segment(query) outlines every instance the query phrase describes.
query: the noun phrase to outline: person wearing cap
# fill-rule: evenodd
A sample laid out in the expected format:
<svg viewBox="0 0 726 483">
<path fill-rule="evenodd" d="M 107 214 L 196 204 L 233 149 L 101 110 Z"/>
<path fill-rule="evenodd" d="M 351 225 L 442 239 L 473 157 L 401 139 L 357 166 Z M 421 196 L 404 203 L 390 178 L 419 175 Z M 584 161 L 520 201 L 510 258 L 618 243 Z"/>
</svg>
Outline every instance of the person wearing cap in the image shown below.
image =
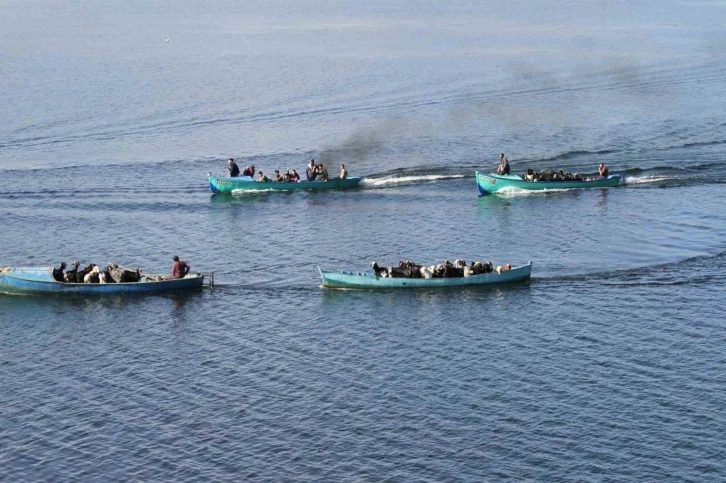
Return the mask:
<svg viewBox="0 0 726 483">
<path fill-rule="evenodd" d="M 600 177 L 605 178 L 609 177 L 608 176 L 609 171 L 607 167 L 604 163 L 600 163 L 598 167 L 598 170 Z"/>
<path fill-rule="evenodd" d="M 341 164 L 340 166 L 339 179 L 343 180 L 347 178 L 348 173 L 346 169 L 344 164 Z"/>
<path fill-rule="evenodd" d="M 499 156 L 499 164 L 497 170 L 497 174 L 504 175 L 509 175 L 510 173 L 510 168 L 508 160 L 505 156 L 504 153 L 499 153 L 498 158 Z"/>
<path fill-rule="evenodd" d="M 239 167 L 238 167 L 233 158 L 229 158 L 228 161 L 228 167 L 229 177 L 238 177 L 240 173 Z"/>
<path fill-rule="evenodd" d="M 176 279 L 183 278 L 188 274 L 191 268 L 186 262 L 180 260 L 178 256 L 174 256 L 173 259 L 172 272 L 171 277 Z"/>
</svg>

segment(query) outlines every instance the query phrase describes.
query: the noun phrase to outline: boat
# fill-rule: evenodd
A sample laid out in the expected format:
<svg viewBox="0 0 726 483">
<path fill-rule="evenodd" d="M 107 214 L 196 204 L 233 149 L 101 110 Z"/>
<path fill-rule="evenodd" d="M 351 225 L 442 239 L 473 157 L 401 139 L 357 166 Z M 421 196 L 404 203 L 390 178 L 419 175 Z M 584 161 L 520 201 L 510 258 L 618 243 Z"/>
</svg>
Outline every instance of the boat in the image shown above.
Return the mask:
<svg viewBox="0 0 726 483">
<path fill-rule="evenodd" d="M 392 278 L 376 276 L 371 272 L 355 272 L 324 270 L 318 267 L 322 283 L 321 287 L 333 289 L 395 289 L 460 287 L 471 286 L 494 285 L 528 281 L 531 275 L 532 261 L 524 265 L 512 268 L 508 271 L 484 273 L 467 277 L 435 278 Z"/>
<path fill-rule="evenodd" d="M 203 287 L 206 274 L 198 273 L 189 273 L 184 278 L 176 279 L 161 279 L 161 275 L 142 274 L 141 281 L 128 283 L 76 283 L 58 282 L 52 277 L 53 267 L 9 267 L 0 269 L 0 293 L 15 294 L 115 294 L 166 292 L 199 289 Z M 209 273 L 210 285 L 213 285 L 213 273 Z"/>
<path fill-rule="evenodd" d="M 362 179 L 361 177 L 348 177 L 344 179 L 332 178 L 327 181 L 270 182 L 259 182 L 248 176 L 234 177 L 217 177 L 210 174 L 208 176 L 210 190 L 216 194 L 223 193 L 263 191 L 267 192 L 272 191 L 317 190 L 335 190 L 356 188 Z"/>
<path fill-rule="evenodd" d="M 597 178 L 587 181 L 526 181 L 517 175 L 509 175 L 485 174 L 477 171 L 476 176 L 477 184 L 480 194 L 489 194 L 508 189 L 535 190 L 554 190 L 571 189 L 604 188 L 613 187 L 617 186 L 623 182 L 624 177 L 621 173 L 609 175 L 607 178 Z"/>
</svg>

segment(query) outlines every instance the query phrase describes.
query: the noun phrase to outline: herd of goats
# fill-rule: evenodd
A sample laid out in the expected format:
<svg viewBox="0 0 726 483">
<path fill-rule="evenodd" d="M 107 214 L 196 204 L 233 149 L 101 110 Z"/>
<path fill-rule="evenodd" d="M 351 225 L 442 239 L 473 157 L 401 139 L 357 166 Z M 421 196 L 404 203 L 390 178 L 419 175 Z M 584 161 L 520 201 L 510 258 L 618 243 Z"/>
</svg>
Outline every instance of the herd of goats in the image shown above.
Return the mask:
<svg viewBox="0 0 726 483">
<path fill-rule="evenodd" d="M 116 264 L 111 264 L 103 269 L 97 265 L 92 263 L 86 266 L 82 269 L 79 269 L 80 261 L 74 261 L 72 268 L 64 272 L 65 266 L 63 262 L 59 269 L 53 269 L 53 276 L 56 281 L 70 283 L 133 283 L 141 281 L 141 277 L 152 278 L 141 273 L 141 269 L 131 270 L 121 267 Z"/>
<path fill-rule="evenodd" d="M 398 267 L 388 266 L 381 267 L 374 261 L 371 265 L 375 276 L 386 278 L 444 278 L 465 277 L 494 272 L 499 273 L 511 270 L 511 264 L 507 264 L 502 266 L 494 266 L 490 260 L 484 263 L 477 261 L 467 265 L 463 259 L 458 259 L 452 264 L 449 260 L 445 260 L 443 264 L 427 266 L 417 264 L 411 261 L 400 261 Z"/>
</svg>

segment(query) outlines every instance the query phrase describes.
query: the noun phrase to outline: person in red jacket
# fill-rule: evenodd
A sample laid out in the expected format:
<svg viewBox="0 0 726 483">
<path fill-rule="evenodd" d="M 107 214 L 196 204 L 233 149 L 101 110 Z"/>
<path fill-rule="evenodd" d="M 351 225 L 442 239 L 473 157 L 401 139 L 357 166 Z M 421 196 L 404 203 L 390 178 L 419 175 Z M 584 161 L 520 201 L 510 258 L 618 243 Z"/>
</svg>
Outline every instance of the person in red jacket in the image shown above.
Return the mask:
<svg viewBox="0 0 726 483">
<path fill-rule="evenodd" d="M 172 273 L 171 278 L 184 278 L 189 272 L 191 268 L 186 262 L 180 260 L 178 256 L 174 256 L 173 259 L 174 262 L 172 266 Z"/>
</svg>

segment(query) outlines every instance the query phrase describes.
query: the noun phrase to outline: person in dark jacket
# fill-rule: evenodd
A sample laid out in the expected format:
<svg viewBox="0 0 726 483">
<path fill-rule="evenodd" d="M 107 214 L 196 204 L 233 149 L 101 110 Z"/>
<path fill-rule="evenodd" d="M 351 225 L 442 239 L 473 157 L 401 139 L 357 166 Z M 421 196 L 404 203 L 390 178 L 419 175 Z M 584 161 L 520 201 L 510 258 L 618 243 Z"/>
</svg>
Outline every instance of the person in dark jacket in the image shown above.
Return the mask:
<svg viewBox="0 0 726 483">
<path fill-rule="evenodd" d="M 306 175 L 307 181 L 315 181 L 316 178 L 318 173 L 317 172 L 317 167 L 314 161 L 314 159 L 311 159 L 306 169 Z"/>
<path fill-rule="evenodd" d="M 240 173 L 239 167 L 238 167 L 233 158 L 229 158 L 228 161 L 228 168 L 229 176 L 232 177 L 238 177 Z"/>
<path fill-rule="evenodd" d="M 254 177 L 255 171 L 255 167 L 254 165 L 250 165 L 244 170 L 243 175 L 244 176 Z"/>
</svg>

